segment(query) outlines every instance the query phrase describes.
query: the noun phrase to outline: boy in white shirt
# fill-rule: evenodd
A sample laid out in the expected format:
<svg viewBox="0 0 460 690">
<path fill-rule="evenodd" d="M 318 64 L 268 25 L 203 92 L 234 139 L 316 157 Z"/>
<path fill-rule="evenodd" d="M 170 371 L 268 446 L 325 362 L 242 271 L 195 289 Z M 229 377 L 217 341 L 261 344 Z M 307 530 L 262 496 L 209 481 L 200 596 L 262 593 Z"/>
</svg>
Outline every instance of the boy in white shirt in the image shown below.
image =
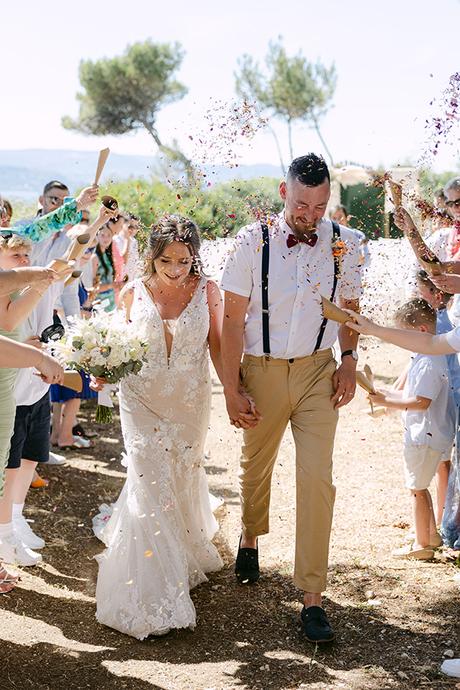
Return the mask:
<svg viewBox="0 0 460 690">
<path fill-rule="evenodd" d="M 436 528 L 432 502 L 428 487 L 436 473 L 439 464 L 453 443 L 455 428 L 455 409 L 452 402 L 447 361 L 445 355 L 434 355 L 413 354 L 405 385 L 403 390 L 378 391 L 371 397 L 372 401 L 390 408 L 403 410 L 404 434 L 404 458 L 406 485 L 412 496 L 416 539 L 411 547 L 398 550 L 395 554 L 399 557 L 426 560 L 433 558 L 435 548 L 442 544 L 442 540 Z M 424 299 L 413 299 L 398 309 L 395 315 L 396 326 L 403 329 L 419 331 L 423 333 L 436 334 L 436 312 Z"/>
</svg>

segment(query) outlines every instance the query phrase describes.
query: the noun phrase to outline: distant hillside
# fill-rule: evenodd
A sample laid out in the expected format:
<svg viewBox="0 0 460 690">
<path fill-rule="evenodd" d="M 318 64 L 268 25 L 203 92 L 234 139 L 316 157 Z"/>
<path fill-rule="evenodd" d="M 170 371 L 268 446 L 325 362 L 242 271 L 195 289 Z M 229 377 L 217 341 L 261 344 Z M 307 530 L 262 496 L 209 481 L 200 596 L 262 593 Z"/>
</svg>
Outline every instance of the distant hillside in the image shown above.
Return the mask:
<svg viewBox="0 0 460 690">
<path fill-rule="evenodd" d="M 0 150 L 0 191 L 7 197 L 27 199 L 36 197 L 46 182 L 52 179 L 59 179 L 68 184 L 71 191 L 93 180 L 98 156 L 98 151 L 84 151 L 27 149 L 25 150 Z M 111 153 L 101 181 L 106 183 L 112 180 L 122 180 L 131 177 L 150 177 L 157 167 L 158 160 L 153 156 L 126 155 Z M 217 166 L 207 168 L 208 179 L 218 182 L 236 178 L 245 179 L 264 176 L 279 177 L 281 173 L 279 166 L 267 164 L 260 164 L 251 166 L 245 165 L 233 168 Z"/>
</svg>

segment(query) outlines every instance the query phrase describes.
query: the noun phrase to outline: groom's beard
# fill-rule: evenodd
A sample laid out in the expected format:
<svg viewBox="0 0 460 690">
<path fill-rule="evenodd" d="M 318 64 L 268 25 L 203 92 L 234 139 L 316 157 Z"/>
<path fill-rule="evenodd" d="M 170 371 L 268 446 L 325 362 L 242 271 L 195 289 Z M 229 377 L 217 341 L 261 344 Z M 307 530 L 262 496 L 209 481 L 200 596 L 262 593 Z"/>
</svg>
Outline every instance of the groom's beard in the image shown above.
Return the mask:
<svg viewBox="0 0 460 690">
<path fill-rule="evenodd" d="M 309 235 L 317 231 L 320 221 L 310 221 L 299 219 L 294 219 L 294 233 L 300 236 Z"/>
</svg>

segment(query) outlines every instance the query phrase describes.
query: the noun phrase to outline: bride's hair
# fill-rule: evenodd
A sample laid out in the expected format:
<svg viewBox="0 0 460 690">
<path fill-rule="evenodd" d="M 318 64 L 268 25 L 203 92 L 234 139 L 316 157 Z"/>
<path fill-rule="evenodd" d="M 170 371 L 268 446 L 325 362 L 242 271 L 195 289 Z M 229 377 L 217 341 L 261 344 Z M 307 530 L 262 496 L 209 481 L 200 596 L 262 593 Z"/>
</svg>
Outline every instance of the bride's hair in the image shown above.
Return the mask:
<svg viewBox="0 0 460 690">
<path fill-rule="evenodd" d="M 152 225 L 148 243 L 148 250 L 146 258 L 145 270 L 146 274 L 151 274 L 155 272 L 154 261 L 160 257 L 164 252 L 167 246 L 171 244 L 175 241 L 179 241 L 186 245 L 190 252 L 192 257 L 192 264 L 191 273 L 196 275 L 203 276 L 203 269 L 200 254 L 200 247 L 201 243 L 200 238 L 199 231 L 195 223 L 190 219 L 176 215 L 166 215 L 159 219 L 157 223 Z"/>
</svg>

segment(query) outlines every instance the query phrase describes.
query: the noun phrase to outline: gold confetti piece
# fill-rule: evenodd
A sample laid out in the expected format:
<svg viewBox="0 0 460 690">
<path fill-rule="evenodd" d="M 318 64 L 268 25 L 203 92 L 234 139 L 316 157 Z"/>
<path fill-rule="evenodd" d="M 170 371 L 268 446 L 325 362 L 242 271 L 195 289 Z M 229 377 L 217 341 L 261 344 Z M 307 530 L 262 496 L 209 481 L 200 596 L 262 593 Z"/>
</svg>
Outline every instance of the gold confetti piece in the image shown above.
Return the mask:
<svg viewBox="0 0 460 690">
<path fill-rule="evenodd" d="M 147 550 L 144 552 L 144 556 L 147 558 L 149 558 L 153 556 L 153 551 L 151 550 Z"/>
<path fill-rule="evenodd" d="M 159 535 L 161 531 L 159 530 L 153 534 L 156 536 Z"/>
<path fill-rule="evenodd" d="M 133 584 L 133 580 L 130 580 L 128 581 L 124 584 L 129 585 Z"/>
</svg>

